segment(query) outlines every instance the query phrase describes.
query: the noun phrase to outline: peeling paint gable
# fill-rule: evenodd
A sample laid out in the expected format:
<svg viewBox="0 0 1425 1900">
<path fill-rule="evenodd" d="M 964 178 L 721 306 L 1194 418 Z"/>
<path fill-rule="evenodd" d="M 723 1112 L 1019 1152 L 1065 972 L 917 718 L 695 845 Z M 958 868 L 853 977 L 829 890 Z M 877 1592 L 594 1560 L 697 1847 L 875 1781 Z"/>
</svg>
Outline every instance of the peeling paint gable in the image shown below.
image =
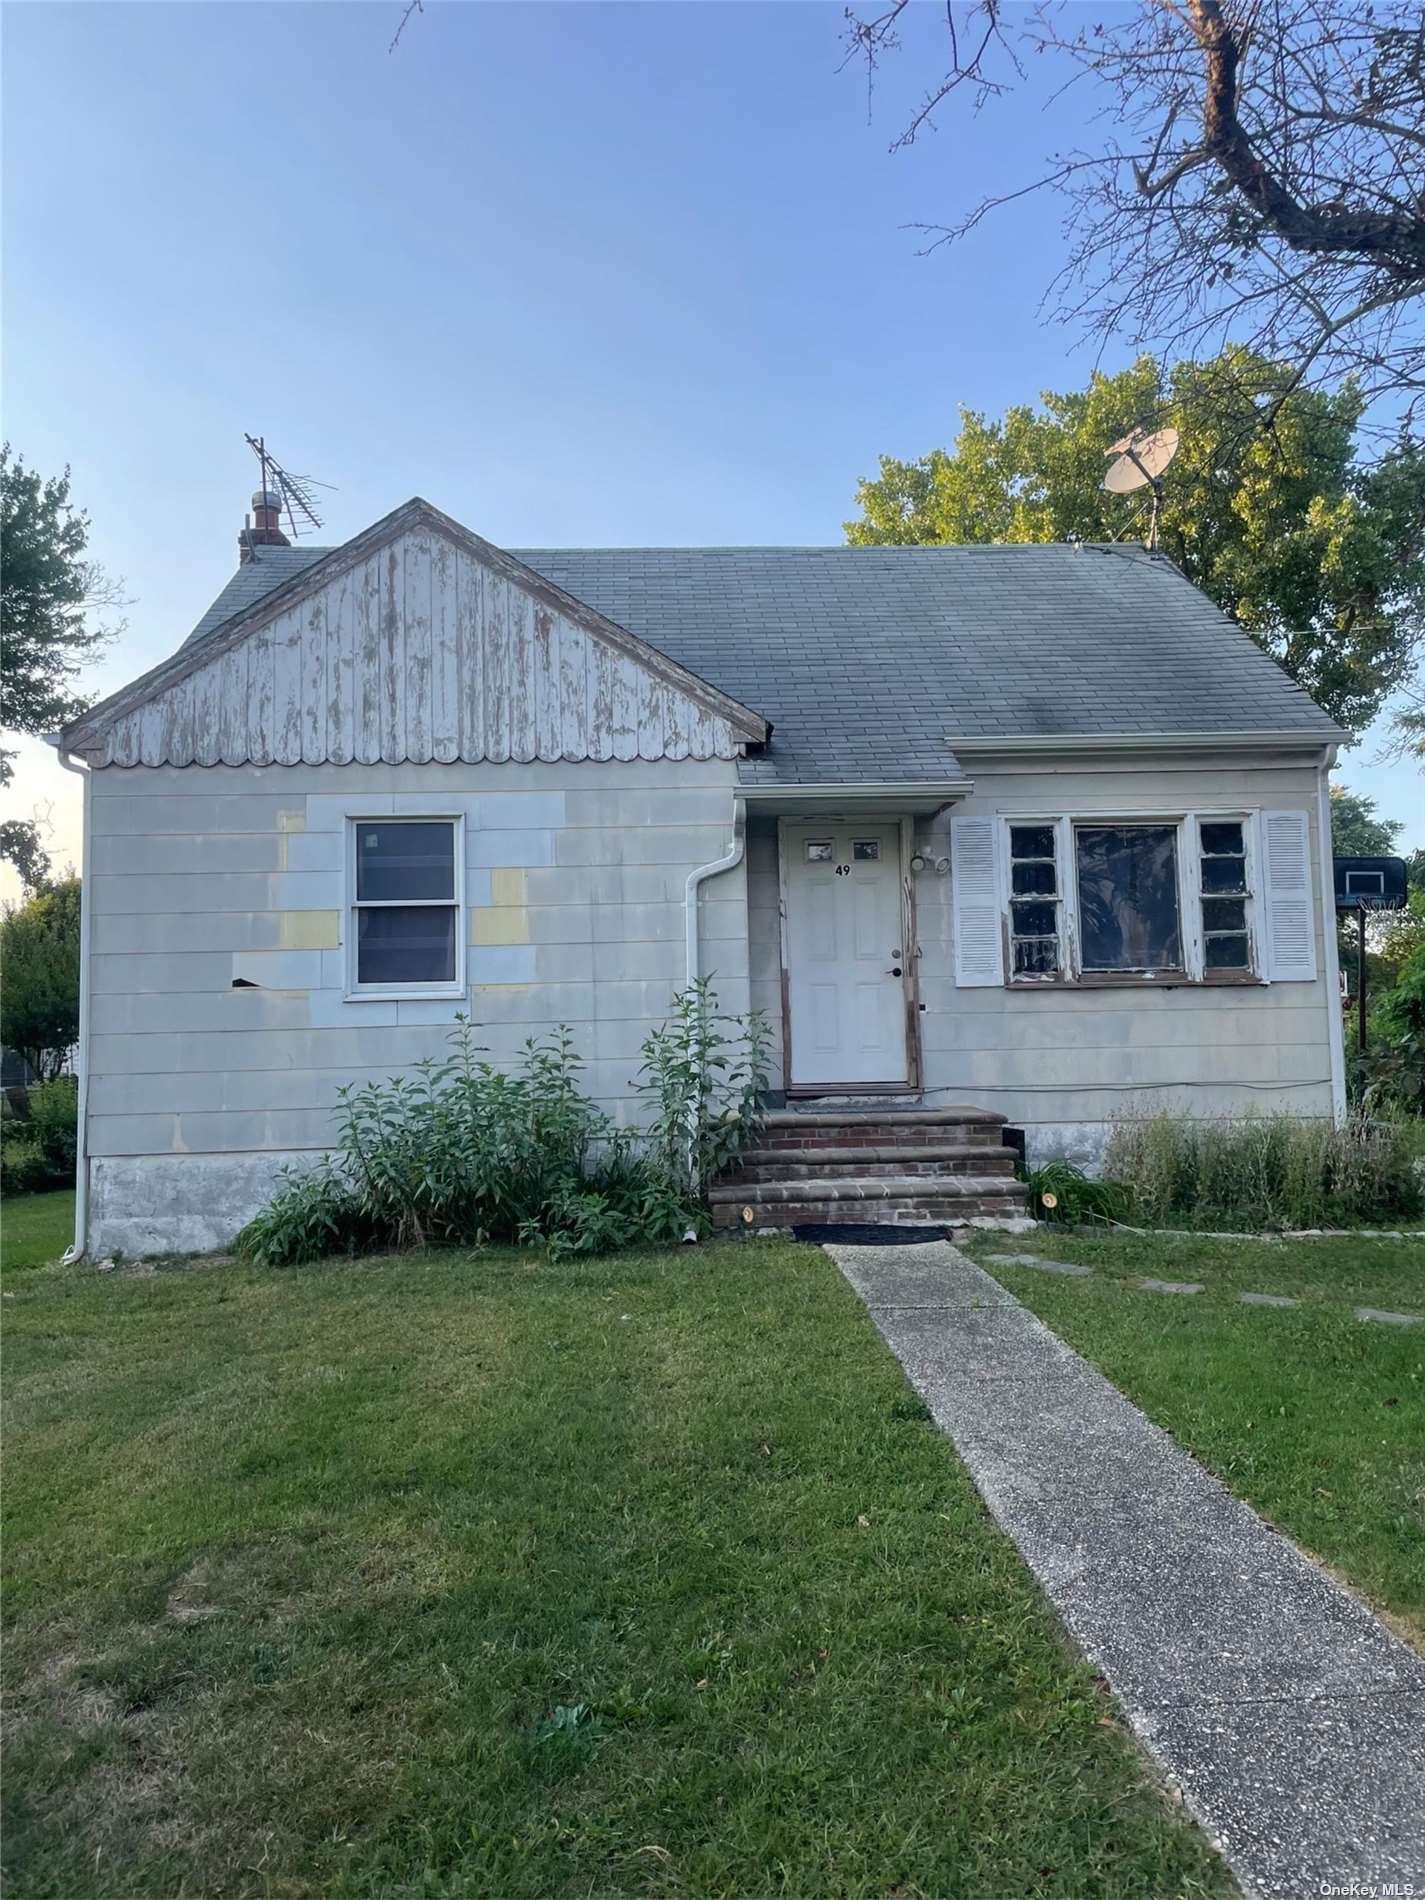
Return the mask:
<svg viewBox="0 0 1425 1900">
<path fill-rule="evenodd" d="M 64 735 L 65 746 L 98 766 L 570 760 L 732 759 L 766 734 L 765 722 L 649 646 L 422 503 L 413 503 L 295 579 L 261 607 L 214 633 L 78 721 Z"/>
</svg>

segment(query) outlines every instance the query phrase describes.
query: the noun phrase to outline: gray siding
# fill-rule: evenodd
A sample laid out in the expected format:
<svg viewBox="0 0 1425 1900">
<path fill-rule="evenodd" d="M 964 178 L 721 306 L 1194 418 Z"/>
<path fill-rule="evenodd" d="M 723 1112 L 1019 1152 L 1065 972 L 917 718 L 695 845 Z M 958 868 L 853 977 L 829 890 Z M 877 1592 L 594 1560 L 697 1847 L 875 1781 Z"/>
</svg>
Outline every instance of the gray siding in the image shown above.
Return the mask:
<svg viewBox="0 0 1425 1900">
<path fill-rule="evenodd" d="M 1314 906 L 1318 974 L 1315 981 L 1224 987 L 1032 989 L 957 988 L 954 979 L 950 877 L 925 874 L 916 880 L 925 1083 L 943 1099 L 967 1100 L 1003 1113 L 1029 1132 L 1031 1151 L 1095 1158 L 1110 1120 L 1143 1117 L 1164 1110 L 1218 1117 L 1279 1110 L 1308 1116 L 1333 1113 L 1331 1037 L 1339 1032 L 1339 1007 L 1330 987 L 1319 903 Z M 1124 817 L 1185 811 L 1299 809 L 1310 815 L 1313 885 L 1317 880 L 1319 768 L 1306 764 L 1248 767 L 1219 758 L 1196 763 L 1167 759 L 1157 766 L 1079 765 L 1068 759 L 1031 766 L 975 763 L 975 796 L 955 807 L 956 815 L 1065 813 Z M 949 816 L 917 824 L 916 846 L 933 858 L 950 855 Z"/>
<path fill-rule="evenodd" d="M 567 1022 L 586 1065 L 586 1088 L 617 1120 L 628 1121 L 639 1047 L 685 980 L 685 886 L 689 871 L 724 854 L 731 836 L 735 766 L 716 761 L 495 765 L 101 770 L 94 774 L 88 885 L 91 921 L 88 1154 L 92 1157 L 91 1245 L 101 1249 L 220 1244 L 260 1203 L 277 1163 L 327 1146 L 338 1086 L 382 1077 L 443 1051 L 457 1010 L 474 1019 L 493 1061 L 511 1063 L 525 1037 Z M 465 812 L 468 996 L 462 1001 L 344 1000 L 344 836 L 348 813 Z M 748 1007 L 745 877 L 741 867 L 702 886 L 700 953 L 728 1010 Z"/>
</svg>

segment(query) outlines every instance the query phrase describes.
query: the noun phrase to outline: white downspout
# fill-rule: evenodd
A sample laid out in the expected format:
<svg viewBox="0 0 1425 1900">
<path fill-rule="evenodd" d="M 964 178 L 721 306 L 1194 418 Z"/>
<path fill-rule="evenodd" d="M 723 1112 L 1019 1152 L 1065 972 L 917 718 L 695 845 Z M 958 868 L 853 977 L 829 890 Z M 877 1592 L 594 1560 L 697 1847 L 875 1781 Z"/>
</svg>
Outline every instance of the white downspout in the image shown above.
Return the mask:
<svg viewBox="0 0 1425 1900">
<path fill-rule="evenodd" d="M 1328 990 L 1327 1007 L 1333 1118 L 1338 1124 L 1344 1121 L 1347 1111 L 1347 1096 L 1343 1014 L 1341 1004 L 1329 781 L 1330 771 L 1336 760 L 1337 748 L 1333 745 L 1325 748 L 1319 772 L 1318 791 L 1318 847 L 1325 977 Z"/>
<path fill-rule="evenodd" d="M 692 870 L 686 880 L 685 914 L 686 936 L 686 982 L 690 987 L 701 975 L 699 940 L 699 895 L 702 884 L 712 877 L 734 868 L 743 860 L 745 846 L 746 808 L 742 796 L 734 793 L 733 839 L 728 851 L 720 857 Z"/>
<path fill-rule="evenodd" d="M 62 1257 L 62 1264 L 71 1264 L 81 1259 L 86 1252 L 89 1175 L 87 1105 L 89 1069 L 90 959 L 92 905 L 90 895 L 92 777 L 89 771 L 76 763 L 63 749 L 58 735 L 45 735 L 45 742 L 53 746 L 61 766 L 83 780 L 83 812 L 81 858 L 80 981 L 77 1075 L 77 1134 L 74 1242 Z"/>
</svg>

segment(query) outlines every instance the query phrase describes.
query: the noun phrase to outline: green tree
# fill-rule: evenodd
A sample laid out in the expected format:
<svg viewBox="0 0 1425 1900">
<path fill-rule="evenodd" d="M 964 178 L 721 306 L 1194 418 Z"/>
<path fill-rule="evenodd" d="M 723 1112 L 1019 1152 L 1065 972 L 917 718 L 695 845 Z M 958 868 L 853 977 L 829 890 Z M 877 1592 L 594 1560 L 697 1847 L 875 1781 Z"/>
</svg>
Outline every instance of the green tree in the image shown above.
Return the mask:
<svg viewBox="0 0 1425 1900">
<path fill-rule="evenodd" d="M 0 1042 L 19 1051 L 43 1078 L 57 1074 L 78 1039 L 79 1017 L 81 883 L 76 877 L 47 888 L 0 917 L 0 968 L 4 971 L 0 993 Z"/>
<path fill-rule="evenodd" d="M 1173 561 L 1343 725 L 1361 730 L 1409 679 L 1425 625 L 1425 450 L 1408 443 L 1368 469 L 1354 459 L 1361 400 L 1350 386 L 1332 394 L 1292 385 L 1293 371 L 1234 347 L 1207 363 L 1181 363 L 1167 373 L 1148 355 L 1116 375 L 1095 374 L 1085 390 L 1043 393 L 1042 406 L 1016 405 L 997 420 L 964 408 L 954 445 L 909 462 L 883 456 L 878 475 L 858 485 L 859 518 L 846 524 L 847 541 L 859 545 L 1107 540 L 1141 532 L 1146 497 L 1108 495 L 1101 488 L 1107 446 L 1139 424 L 1177 426 L 1182 445 L 1167 477 L 1161 545 Z M 1261 407 L 1280 403 L 1271 428 L 1259 427 Z"/>
<path fill-rule="evenodd" d="M 1366 795 L 1352 792 L 1342 785 L 1331 785 L 1331 827 L 1333 853 L 1339 856 L 1395 856 L 1395 841 L 1403 827 L 1403 822 L 1385 819 L 1378 814 L 1375 800 Z"/>
<path fill-rule="evenodd" d="M 0 731 L 42 735 L 78 715 L 90 702 L 74 688 L 82 667 L 119 629 L 96 623 L 92 616 L 119 603 L 122 588 L 86 557 L 90 529 L 89 516 L 72 505 L 69 468 L 59 477 L 42 478 L 5 444 L 0 447 L 0 641 L 4 661 L 0 673 Z M 15 864 L 28 888 L 37 886 L 48 875 L 49 863 L 35 825 L 11 819 L 0 830 L 0 855 Z M 13 753 L 0 748 L 0 785 L 9 784 L 13 769 Z"/>
</svg>

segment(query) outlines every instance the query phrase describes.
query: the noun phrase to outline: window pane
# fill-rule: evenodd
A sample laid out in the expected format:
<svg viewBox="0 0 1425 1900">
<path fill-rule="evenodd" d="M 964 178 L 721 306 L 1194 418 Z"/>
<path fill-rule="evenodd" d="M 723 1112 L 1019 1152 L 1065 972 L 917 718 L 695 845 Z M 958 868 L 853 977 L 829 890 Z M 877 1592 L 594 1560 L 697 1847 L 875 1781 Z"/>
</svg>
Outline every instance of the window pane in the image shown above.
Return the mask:
<svg viewBox="0 0 1425 1900">
<path fill-rule="evenodd" d="M 1012 931 L 1015 936 L 1034 937 L 1054 936 L 1057 931 L 1056 907 L 1053 903 L 1033 902 L 1017 902 L 1012 905 Z"/>
<path fill-rule="evenodd" d="M 426 899 L 451 899 L 454 895 L 454 825 L 447 820 L 427 823 L 361 822 L 356 827 L 357 901 L 387 902 Z"/>
<path fill-rule="evenodd" d="M 1245 935 L 1227 935 L 1223 936 L 1207 936 L 1205 948 L 1205 964 L 1207 969 L 1245 969 L 1249 967 L 1248 940 Z"/>
<path fill-rule="evenodd" d="M 357 980 L 358 984 L 409 985 L 454 982 L 456 908 L 442 905 L 357 910 Z"/>
<path fill-rule="evenodd" d="M 834 849 L 831 841 L 807 841 L 805 848 L 806 862 L 818 863 L 834 861 Z"/>
<path fill-rule="evenodd" d="M 1057 938 L 1015 939 L 1013 946 L 1015 975 L 1052 975 L 1057 973 L 1059 966 Z"/>
<path fill-rule="evenodd" d="M 1171 827 L 1079 827 L 1075 834 L 1084 969 L 1098 970 L 1141 970 L 1180 969 L 1182 964 L 1178 911 L 1175 828 Z"/>
<path fill-rule="evenodd" d="M 1206 893 L 1246 893 L 1245 858 L 1227 856 L 1218 858 L 1204 858 L 1201 862 L 1202 889 Z"/>
<path fill-rule="evenodd" d="M 853 842 L 853 861 L 879 861 L 881 854 L 881 845 L 879 840 L 858 840 Z"/>
<path fill-rule="evenodd" d="M 1203 924 L 1206 932 L 1244 932 L 1246 928 L 1245 899 L 1226 897 L 1206 897 L 1203 901 Z"/>
<path fill-rule="evenodd" d="M 1052 826 L 1015 826 L 1010 833 L 1012 858 L 1053 858 L 1055 854 L 1054 843 L 1054 830 Z"/>
<path fill-rule="evenodd" d="M 1244 848 L 1241 822 L 1203 822 L 1200 828 L 1202 853 L 1212 855 L 1242 855 Z"/>
<path fill-rule="evenodd" d="M 1014 895 L 1047 895 L 1052 896 L 1056 894 L 1056 880 L 1055 867 L 1052 862 L 1026 862 L 1012 864 L 1012 891 Z"/>
</svg>

